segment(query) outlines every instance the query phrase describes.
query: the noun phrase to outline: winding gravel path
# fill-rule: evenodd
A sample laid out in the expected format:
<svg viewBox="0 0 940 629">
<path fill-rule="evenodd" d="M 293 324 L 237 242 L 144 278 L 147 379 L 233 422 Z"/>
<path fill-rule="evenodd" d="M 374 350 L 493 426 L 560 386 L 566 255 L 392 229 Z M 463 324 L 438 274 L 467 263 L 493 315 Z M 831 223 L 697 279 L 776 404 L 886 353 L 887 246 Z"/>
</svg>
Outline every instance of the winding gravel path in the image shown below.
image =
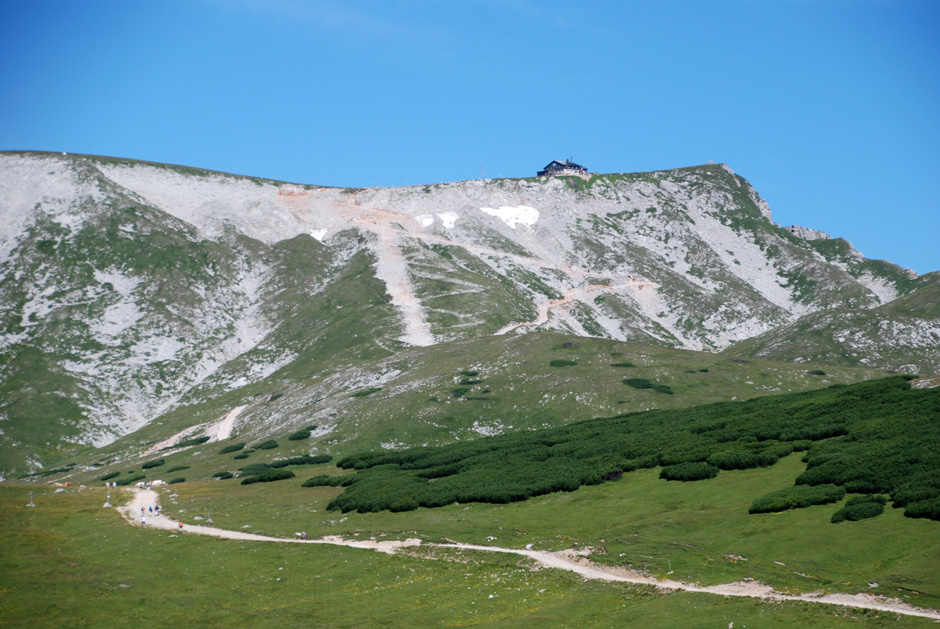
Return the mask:
<svg viewBox="0 0 940 629">
<path fill-rule="evenodd" d="M 774 591 L 771 587 L 755 581 L 703 586 L 666 579 L 661 580 L 623 569 L 606 567 L 591 563 L 584 556 L 572 551 L 551 552 L 527 549 L 516 549 L 460 543 L 441 544 L 424 542 L 415 538 L 395 541 L 351 540 L 336 536 L 325 536 L 319 539 L 279 538 L 185 523 L 181 531 L 185 534 L 207 535 L 221 538 L 265 542 L 309 544 L 327 544 L 374 550 L 391 554 L 401 548 L 422 546 L 434 548 L 452 548 L 513 554 L 528 557 L 545 567 L 568 570 L 588 579 L 651 585 L 659 588 L 720 595 L 757 598 L 776 601 L 799 601 L 875 610 L 940 620 L 940 611 L 914 607 L 899 600 L 864 594 L 812 594 L 790 595 Z M 154 490 L 136 489 L 131 503 L 116 509 L 131 525 L 141 525 L 141 508 L 159 505 L 159 494 Z M 156 516 L 147 514 L 145 527 L 179 531 L 179 521 L 163 515 Z"/>
</svg>

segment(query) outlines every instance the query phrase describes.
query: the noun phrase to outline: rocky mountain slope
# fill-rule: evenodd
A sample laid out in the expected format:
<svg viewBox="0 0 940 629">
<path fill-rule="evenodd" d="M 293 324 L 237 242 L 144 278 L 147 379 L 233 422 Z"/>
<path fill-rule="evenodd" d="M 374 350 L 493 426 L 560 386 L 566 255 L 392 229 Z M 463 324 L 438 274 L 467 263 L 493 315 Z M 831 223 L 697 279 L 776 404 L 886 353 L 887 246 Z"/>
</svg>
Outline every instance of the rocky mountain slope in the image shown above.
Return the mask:
<svg viewBox="0 0 940 629">
<path fill-rule="evenodd" d="M 920 302 L 935 304 L 936 282 L 886 262 L 867 260 L 842 241 L 809 229 L 777 227 L 758 193 L 724 164 L 649 173 L 471 181 L 401 188 L 341 189 L 283 183 L 173 166 L 96 157 L 31 153 L 3 153 L 0 164 L 0 450 L 36 457 L 51 455 L 70 442 L 105 444 L 187 404 L 196 404 L 267 379 L 300 381 L 332 374 L 347 387 L 345 369 L 403 351 L 463 339 L 545 330 L 687 349 L 852 362 L 882 369 L 937 371 L 937 313 L 911 310 Z M 759 341 L 818 319 L 816 336 L 834 334 L 839 311 L 868 320 L 865 343 L 780 350 L 780 342 Z M 861 327 L 843 316 L 842 331 Z"/>
</svg>

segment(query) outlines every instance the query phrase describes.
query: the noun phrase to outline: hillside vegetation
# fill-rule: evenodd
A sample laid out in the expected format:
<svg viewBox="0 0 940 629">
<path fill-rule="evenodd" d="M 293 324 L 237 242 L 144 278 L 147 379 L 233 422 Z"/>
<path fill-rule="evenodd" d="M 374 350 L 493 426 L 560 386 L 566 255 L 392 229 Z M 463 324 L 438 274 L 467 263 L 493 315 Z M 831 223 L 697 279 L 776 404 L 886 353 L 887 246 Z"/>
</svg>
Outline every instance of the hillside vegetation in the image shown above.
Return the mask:
<svg viewBox="0 0 940 629">
<path fill-rule="evenodd" d="M 759 355 L 927 374 L 938 368 L 938 320 L 930 282 L 889 262 L 867 260 L 846 242 L 811 230 L 779 227 L 756 189 L 725 165 L 714 164 L 644 173 L 474 181 L 396 188 L 346 189 L 287 183 L 176 166 L 92 156 L 10 152 L 0 155 L 0 455 L 0 473 L 31 472 L 67 461 L 83 446 L 103 446 L 139 430 L 146 441 L 153 423 L 182 428 L 189 410 L 205 423 L 224 401 L 283 394 L 282 412 L 271 417 L 249 403 L 239 426 L 274 433 L 309 424 L 309 408 L 344 391 L 343 379 L 358 389 L 384 388 L 360 401 L 387 394 L 386 382 L 415 349 L 488 338 L 506 339 L 537 330 L 687 350 L 732 351 L 743 360 Z M 314 424 L 333 427 L 351 419 L 341 404 L 324 405 Z M 386 373 L 363 378 L 359 368 L 390 358 Z M 468 387 L 463 399 L 489 396 L 460 382 L 427 398 Z M 387 436 L 377 443 L 409 446 L 424 442 Z M 671 384 L 647 378 L 657 395 Z M 784 330 L 767 343 L 747 340 Z M 591 414 L 611 414 L 621 409 L 592 408 Z M 469 364 L 456 369 L 492 374 Z M 449 413 L 430 413 L 439 425 Z M 364 437 L 354 447 L 375 447 Z"/>
<path fill-rule="evenodd" d="M 329 504 L 331 509 L 366 512 L 382 510 L 400 511 L 470 502 L 507 503 L 557 491 L 575 491 L 578 487 L 614 480 L 633 470 L 663 466 L 660 475 L 667 480 L 696 481 L 715 477 L 719 471 L 769 466 L 795 451 L 806 451 L 807 470 L 795 479 L 796 488 L 755 498 L 752 513 L 769 512 L 839 501 L 846 493 L 887 494 L 896 507 L 906 507 L 905 515 L 940 520 L 940 390 L 911 390 L 907 381 L 899 377 L 796 394 L 769 397 L 738 403 L 721 403 L 676 411 L 655 411 L 580 422 L 561 428 L 512 434 L 442 447 L 367 453 L 344 457 L 337 465 L 359 470 L 355 476 L 311 478 L 307 485 L 336 484 L 347 488 Z"/>
</svg>

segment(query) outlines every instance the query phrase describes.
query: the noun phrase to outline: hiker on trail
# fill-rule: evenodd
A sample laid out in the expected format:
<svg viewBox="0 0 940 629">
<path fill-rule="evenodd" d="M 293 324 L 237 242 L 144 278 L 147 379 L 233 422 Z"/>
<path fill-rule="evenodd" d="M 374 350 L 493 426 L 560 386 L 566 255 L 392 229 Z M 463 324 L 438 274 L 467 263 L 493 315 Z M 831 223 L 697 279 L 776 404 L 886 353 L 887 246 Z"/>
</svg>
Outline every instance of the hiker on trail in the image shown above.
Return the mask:
<svg viewBox="0 0 940 629">
<path fill-rule="evenodd" d="M 305 530 L 304 532 L 303 530 L 301 539 L 306 540 L 307 538 L 307 534 Z"/>
<path fill-rule="evenodd" d="M 183 530 L 183 522 L 181 521 L 179 521 L 179 528 L 181 534 Z"/>
<path fill-rule="evenodd" d="M 148 507 L 148 511 L 152 516 L 153 511 L 153 507 L 152 505 Z"/>
<path fill-rule="evenodd" d="M 143 528 L 146 524 L 146 518 L 147 517 L 143 516 L 141 518 L 141 524 Z"/>
</svg>

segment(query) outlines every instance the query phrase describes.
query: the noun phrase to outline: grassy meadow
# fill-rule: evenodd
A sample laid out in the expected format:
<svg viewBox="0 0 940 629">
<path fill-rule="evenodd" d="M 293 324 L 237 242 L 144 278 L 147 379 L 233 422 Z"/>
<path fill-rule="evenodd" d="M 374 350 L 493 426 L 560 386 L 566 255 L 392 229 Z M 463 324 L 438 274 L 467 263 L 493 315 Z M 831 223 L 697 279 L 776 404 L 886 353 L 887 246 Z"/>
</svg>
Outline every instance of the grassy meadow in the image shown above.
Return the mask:
<svg viewBox="0 0 940 629">
<path fill-rule="evenodd" d="M 0 499 L 0 626 L 121 626 L 152 623 L 197 627 L 309 625 L 321 627 L 432 626 L 725 627 L 731 621 L 738 627 L 925 627 L 933 621 L 810 603 L 774 603 L 702 594 L 660 592 L 650 587 L 585 581 L 570 572 L 534 568 L 526 559 L 494 553 L 420 549 L 409 555 L 392 556 L 360 549 L 225 540 L 128 526 L 113 509 L 103 509 L 104 488 L 70 489 L 60 495 L 40 486 L 2 485 Z M 406 537 L 545 549 L 592 547 L 594 561 L 630 567 L 657 575 L 709 584 L 753 578 L 787 591 L 876 592 L 927 607 L 940 607 L 940 535 L 936 521 L 904 519 L 898 509 L 869 520 L 829 524 L 829 516 L 842 503 L 764 515 L 746 514 L 755 492 L 789 484 L 804 464 L 793 454 L 771 467 L 723 473 L 717 480 L 674 484 L 657 478 L 657 470 L 638 470 L 617 481 L 506 505 L 469 504 L 399 513 L 341 514 L 324 510 L 340 488 L 298 486 L 307 475 L 340 471 L 327 465 L 300 470 L 295 480 L 243 486 L 236 480 L 184 483 L 162 490 L 164 511 L 194 525 L 211 519 L 214 526 L 287 537 L 302 529 L 312 538 L 325 534 L 386 538 Z M 32 489 L 36 508 L 25 507 Z"/>
</svg>

